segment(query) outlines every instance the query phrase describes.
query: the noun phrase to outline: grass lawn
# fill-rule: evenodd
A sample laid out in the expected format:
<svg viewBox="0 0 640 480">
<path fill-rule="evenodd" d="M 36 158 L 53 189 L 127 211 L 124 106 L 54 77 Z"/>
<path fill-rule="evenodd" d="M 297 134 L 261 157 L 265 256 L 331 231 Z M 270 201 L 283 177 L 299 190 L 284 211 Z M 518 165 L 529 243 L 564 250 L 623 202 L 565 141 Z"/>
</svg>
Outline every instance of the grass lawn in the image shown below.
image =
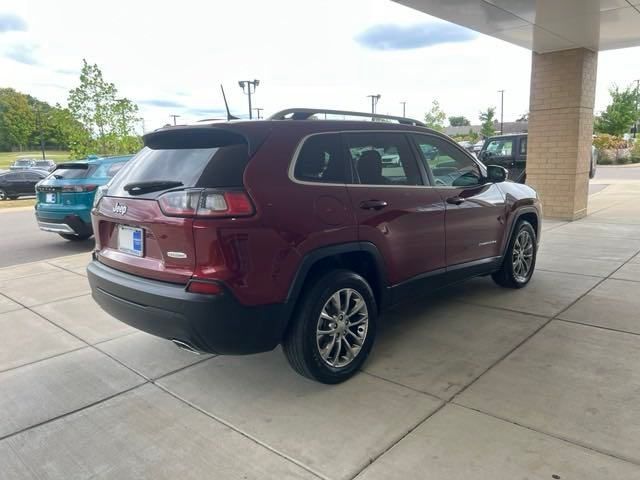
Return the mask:
<svg viewBox="0 0 640 480">
<path fill-rule="evenodd" d="M 0 209 L 4 209 L 18 207 L 34 207 L 36 200 L 35 198 L 20 198 L 22 199 L 0 201 Z"/>
<path fill-rule="evenodd" d="M 13 162 L 19 158 L 24 157 L 41 159 L 41 151 L 26 151 L 24 152 L 0 152 L 0 170 L 8 169 Z M 69 153 L 65 151 L 45 151 L 46 158 L 52 160 L 57 163 L 69 159 Z"/>
</svg>

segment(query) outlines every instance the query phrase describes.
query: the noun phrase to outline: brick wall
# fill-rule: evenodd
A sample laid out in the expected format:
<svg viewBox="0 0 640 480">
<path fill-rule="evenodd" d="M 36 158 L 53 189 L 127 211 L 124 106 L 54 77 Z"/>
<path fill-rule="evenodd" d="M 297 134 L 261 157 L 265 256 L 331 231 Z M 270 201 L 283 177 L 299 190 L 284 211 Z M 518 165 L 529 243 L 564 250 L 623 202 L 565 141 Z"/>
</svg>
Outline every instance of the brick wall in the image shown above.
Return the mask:
<svg viewBox="0 0 640 480">
<path fill-rule="evenodd" d="M 597 53 L 583 48 L 543 54 L 532 53 L 532 65 L 528 147 L 527 158 L 527 182 L 537 190 L 543 204 L 545 216 L 573 220 L 585 215 L 587 206 L 589 165 L 591 153 L 596 76 L 597 70 Z"/>
</svg>

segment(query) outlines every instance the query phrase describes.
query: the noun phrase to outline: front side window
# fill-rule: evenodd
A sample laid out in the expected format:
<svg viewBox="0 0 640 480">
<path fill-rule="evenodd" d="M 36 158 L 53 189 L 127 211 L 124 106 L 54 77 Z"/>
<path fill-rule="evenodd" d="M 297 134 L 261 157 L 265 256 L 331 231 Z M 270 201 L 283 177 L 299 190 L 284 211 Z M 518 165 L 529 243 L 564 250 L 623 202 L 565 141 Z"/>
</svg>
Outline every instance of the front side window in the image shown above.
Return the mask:
<svg viewBox="0 0 640 480">
<path fill-rule="evenodd" d="M 408 142 L 404 134 L 396 133 L 354 133 L 344 135 L 346 146 L 351 158 L 359 183 L 370 185 L 410 186 L 423 184 L 419 169 Z"/>
<path fill-rule="evenodd" d="M 494 139 L 489 142 L 486 148 L 486 152 L 491 154 L 494 156 L 511 156 L 513 153 L 513 139 Z"/>
<path fill-rule="evenodd" d="M 309 182 L 326 183 L 337 183 L 341 184 L 348 183 L 347 178 L 347 169 L 345 164 L 341 141 L 339 134 L 320 134 L 309 137 L 304 143 L 297 157 L 294 170 L 294 176 L 297 180 Z"/>
<path fill-rule="evenodd" d="M 482 179 L 482 175 L 479 166 L 470 158 L 442 139 L 433 136 L 425 135 L 412 135 L 415 141 L 419 151 L 425 164 L 425 168 L 429 169 L 433 177 L 434 184 L 437 186 L 446 186 L 461 187 L 477 185 L 481 183 Z"/>
</svg>

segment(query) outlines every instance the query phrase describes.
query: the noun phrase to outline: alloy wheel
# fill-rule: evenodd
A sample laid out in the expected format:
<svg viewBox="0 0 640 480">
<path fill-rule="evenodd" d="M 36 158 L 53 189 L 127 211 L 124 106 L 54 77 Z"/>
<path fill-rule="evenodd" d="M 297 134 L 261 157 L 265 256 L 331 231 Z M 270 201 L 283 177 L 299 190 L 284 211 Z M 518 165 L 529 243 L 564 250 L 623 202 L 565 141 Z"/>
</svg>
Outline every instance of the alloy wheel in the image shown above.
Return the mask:
<svg viewBox="0 0 640 480">
<path fill-rule="evenodd" d="M 316 339 L 317 348 L 323 361 L 330 366 L 336 368 L 346 367 L 356 358 L 362 349 L 367 335 L 369 318 L 367 306 L 363 296 L 357 291 L 351 288 L 343 288 L 331 295 L 322 308 L 317 324 Z"/>
<path fill-rule="evenodd" d="M 516 280 L 521 283 L 526 282 L 530 273 L 533 261 L 534 246 L 532 237 L 528 231 L 523 230 L 519 232 L 514 244 L 512 254 L 512 261 L 513 273 Z"/>
</svg>

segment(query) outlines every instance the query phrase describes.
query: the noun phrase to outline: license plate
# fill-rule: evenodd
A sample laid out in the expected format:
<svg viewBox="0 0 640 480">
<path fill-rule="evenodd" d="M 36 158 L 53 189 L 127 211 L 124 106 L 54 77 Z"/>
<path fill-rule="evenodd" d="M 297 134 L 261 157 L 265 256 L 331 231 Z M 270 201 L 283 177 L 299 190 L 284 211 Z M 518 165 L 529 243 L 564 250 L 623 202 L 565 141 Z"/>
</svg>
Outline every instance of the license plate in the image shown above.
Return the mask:
<svg viewBox="0 0 640 480">
<path fill-rule="evenodd" d="M 118 250 L 133 255 L 140 257 L 143 256 L 143 230 L 140 228 L 131 227 L 122 225 L 118 225 Z"/>
<path fill-rule="evenodd" d="M 56 193 L 46 193 L 45 196 L 45 203 L 56 203 L 57 198 L 56 197 Z"/>
</svg>

